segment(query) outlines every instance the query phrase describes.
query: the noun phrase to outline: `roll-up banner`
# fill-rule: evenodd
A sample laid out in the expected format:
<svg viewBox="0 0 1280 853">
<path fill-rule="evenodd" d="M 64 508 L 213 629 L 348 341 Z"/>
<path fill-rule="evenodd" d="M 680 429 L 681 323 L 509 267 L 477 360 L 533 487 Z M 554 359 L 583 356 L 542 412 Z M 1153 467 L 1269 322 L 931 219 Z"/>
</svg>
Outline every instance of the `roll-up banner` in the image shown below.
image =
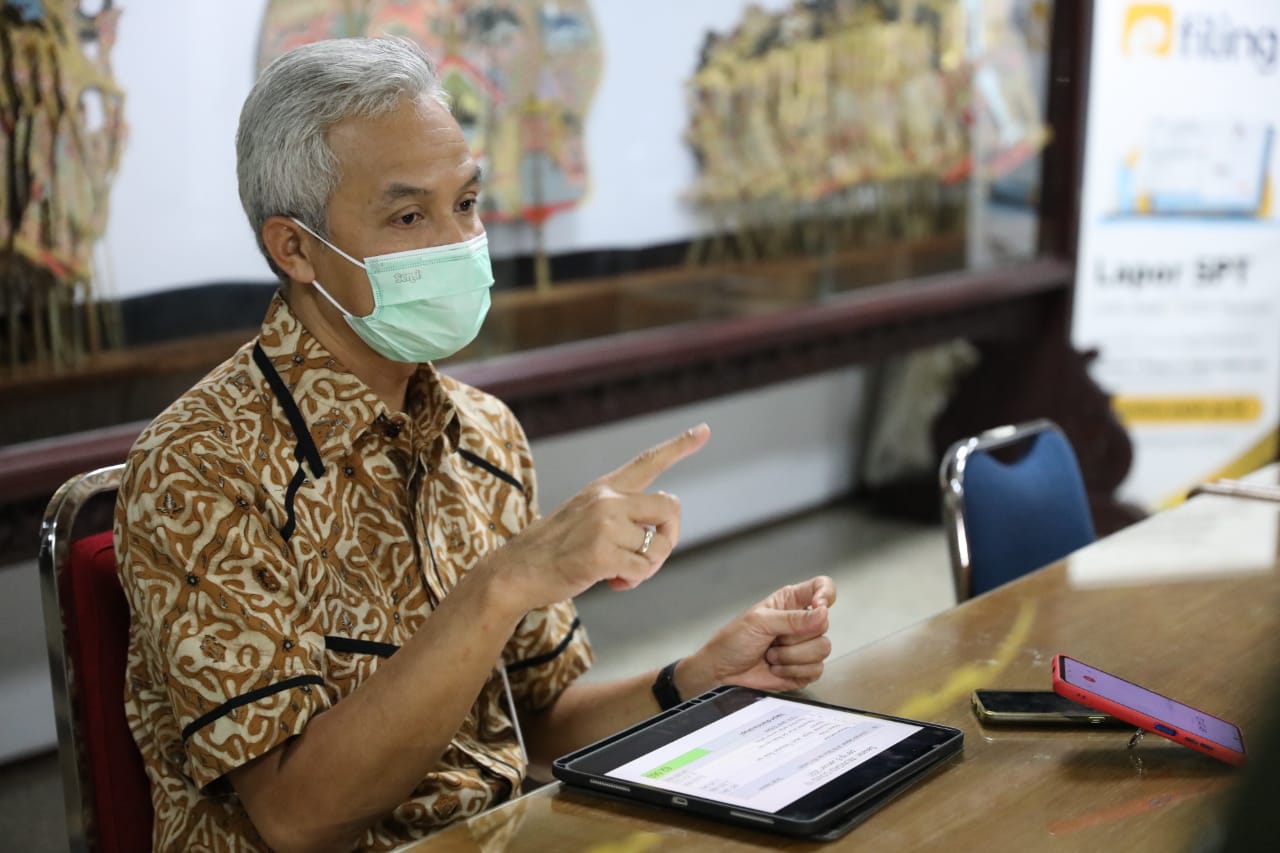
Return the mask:
<svg viewBox="0 0 1280 853">
<path fill-rule="evenodd" d="M 1169 0 L 1162 2 L 1095 0 L 1083 187 L 1073 329 L 1075 347 L 1100 351 L 1091 370 L 1134 439 L 1134 463 L 1120 496 L 1153 509 L 1175 504 L 1198 481 L 1246 473 L 1276 457 L 1280 401 L 1280 222 L 1276 207 L 1276 178 L 1280 170 L 1280 6 L 1279 0 Z"/>
</svg>

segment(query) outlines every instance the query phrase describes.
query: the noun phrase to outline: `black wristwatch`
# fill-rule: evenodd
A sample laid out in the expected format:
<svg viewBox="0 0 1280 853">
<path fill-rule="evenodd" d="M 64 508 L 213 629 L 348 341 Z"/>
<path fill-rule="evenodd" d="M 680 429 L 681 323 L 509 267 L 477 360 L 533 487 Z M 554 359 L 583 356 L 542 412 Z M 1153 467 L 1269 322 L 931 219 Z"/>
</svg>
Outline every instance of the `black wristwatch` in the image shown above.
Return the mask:
<svg viewBox="0 0 1280 853">
<path fill-rule="evenodd" d="M 674 683 L 675 668 L 679 662 L 679 658 L 666 666 L 660 671 L 652 687 L 652 692 L 660 707 L 664 712 L 678 705 L 683 701 Z"/>
</svg>

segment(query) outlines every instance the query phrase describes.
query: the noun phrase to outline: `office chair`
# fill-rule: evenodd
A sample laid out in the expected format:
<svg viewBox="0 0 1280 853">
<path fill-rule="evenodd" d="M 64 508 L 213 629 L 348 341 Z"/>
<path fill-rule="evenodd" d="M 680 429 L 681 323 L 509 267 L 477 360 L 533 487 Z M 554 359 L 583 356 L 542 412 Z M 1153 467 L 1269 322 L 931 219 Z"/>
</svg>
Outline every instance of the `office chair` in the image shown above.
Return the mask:
<svg viewBox="0 0 1280 853">
<path fill-rule="evenodd" d="M 1056 425 L 1046 419 L 1017 425 L 1000 427 L 954 443 L 943 458 L 940 470 L 944 523 L 948 533 L 957 601 L 963 601 L 1056 560 L 1092 542 L 1096 537 L 1081 473 L 1072 446 Z"/>
<path fill-rule="evenodd" d="M 53 496 L 43 518 L 39 558 L 43 607 L 53 686 L 58 748 L 71 853 L 133 853 L 150 851 L 153 817 L 149 785 L 140 755 L 126 722 L 123 702 L 129 627 L 128 606 L 117 576 L 111 525 L 112 508 L 123 468 L 120 464 L 70 478 Z"/>
</svg>

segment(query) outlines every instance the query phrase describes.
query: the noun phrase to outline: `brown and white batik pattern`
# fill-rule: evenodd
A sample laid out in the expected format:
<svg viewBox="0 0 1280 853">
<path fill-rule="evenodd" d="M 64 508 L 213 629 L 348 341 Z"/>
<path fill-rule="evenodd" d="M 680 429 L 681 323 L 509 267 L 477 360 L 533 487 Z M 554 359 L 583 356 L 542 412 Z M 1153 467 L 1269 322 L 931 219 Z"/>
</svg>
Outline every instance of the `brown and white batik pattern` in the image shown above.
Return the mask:
<svg viewBox="0 0 1280 853">
<path fill-rule="evenodd" d="M 223 776 L 302 732 L 310 719 L 350 694 L 430 617 L 433 607 L 482 556 L 498 548 L 536 517 L 535 482 L 530 449 L 516 419 L 500 401 L 422 366 L 411 383 L 406 414 L 390 411 L 311 336 L 277 294 L 255 345 L 252 341 L 173 404 L 141 436 L 130 454 L 117 505 L 116 544 L 120 572 L 133 614 L 125 701 L 127 716 L 152 781 L 156 851 L 266 850 Z M 385 850 L 484 809 L 517 789 L 526 769 L 495 670 L 441 760 L 406 801 L 364 837 L 361 849 Z M 517 703 L 530 710 L 545 707 L 592 662 L 589 644 L 570 601 L 527 614 L 503 653 Z"/>
</svg>

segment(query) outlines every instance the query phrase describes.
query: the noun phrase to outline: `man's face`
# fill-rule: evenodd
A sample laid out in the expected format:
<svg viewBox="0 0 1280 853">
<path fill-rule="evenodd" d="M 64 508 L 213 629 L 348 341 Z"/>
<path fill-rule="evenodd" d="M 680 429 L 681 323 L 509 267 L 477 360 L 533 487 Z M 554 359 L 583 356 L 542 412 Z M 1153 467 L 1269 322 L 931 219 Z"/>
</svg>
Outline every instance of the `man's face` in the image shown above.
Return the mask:
<svg viewBox="0 0 1280 853">
<path fill-rule="evenodd" d="M 479 171 L 459 126 L 445 107 L 428 97 L 405 98 L 394 112 L 375 118 L 351 118 L 332 127 L 327 138 L 338 163 L 340 179 L 328 205 L 329 240 L 359 261 L 372 256 L 464 241 L 484 232 L 478 214 Z M 318 281 L 355 316 L 368 315 L 375 306 L 366 272 L 314 240 L 309 254 Z"/>
</svg>

